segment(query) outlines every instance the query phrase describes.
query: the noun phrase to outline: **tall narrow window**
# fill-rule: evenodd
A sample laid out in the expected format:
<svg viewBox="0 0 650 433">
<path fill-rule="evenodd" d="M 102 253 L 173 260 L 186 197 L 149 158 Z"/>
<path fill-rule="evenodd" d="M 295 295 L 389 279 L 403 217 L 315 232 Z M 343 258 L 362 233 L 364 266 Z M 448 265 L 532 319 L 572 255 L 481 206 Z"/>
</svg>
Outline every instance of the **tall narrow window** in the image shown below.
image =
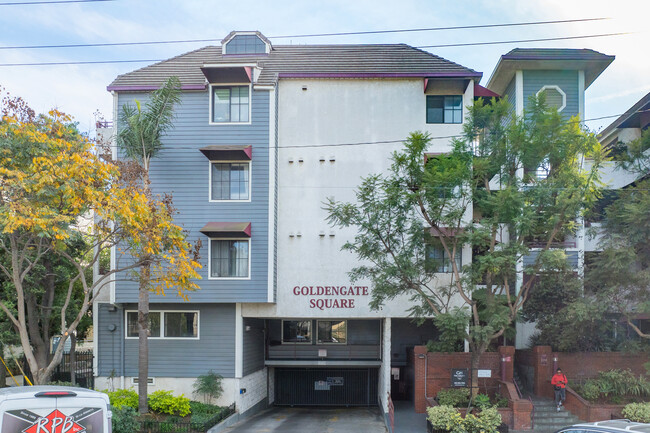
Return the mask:
<svg viewBox="0 0 650 433">
<path fill-rule="evenodd" d="M 427 266 L 430 271 L 440 273 L 449 273 L 453 272 L 452 261 L 440 242 L 435 239 L 431 244 L 427 245 Z M 458 269 L 460 270 L 462 263 L 462 253 L 461 249 L 457 247 L 457 249 L 454 260 Z"/>
<path fill-rule="evenodd" d="M 211 163 L 211 200 L 249 200 L 250 167 L 250 163 Z"/>
<path fill-rule="evenodd" d="M 218 87 L 213 85 L 212 90 L 212 122 L 217 123 L 244 123 L 249 121 L 250 92 L 248 86 Z"/>
<path fill-rule="evenodd" d="M 249 240 L 240 240 L 216 239 L 211 241 L 211 263 L 210 276 L 214 278 L 247 278 L 249 275 Z"/>
<path fill-rule="evenodd" d="M 451 124 L 456 123 L 462 123 L 462 101 L 463 97 L 461 95 L 455 96 L 439 96 L 427 95 L 426 100 L 426 122 L 434 124 L 437 123 L 447 123 Z"/>
</svg>

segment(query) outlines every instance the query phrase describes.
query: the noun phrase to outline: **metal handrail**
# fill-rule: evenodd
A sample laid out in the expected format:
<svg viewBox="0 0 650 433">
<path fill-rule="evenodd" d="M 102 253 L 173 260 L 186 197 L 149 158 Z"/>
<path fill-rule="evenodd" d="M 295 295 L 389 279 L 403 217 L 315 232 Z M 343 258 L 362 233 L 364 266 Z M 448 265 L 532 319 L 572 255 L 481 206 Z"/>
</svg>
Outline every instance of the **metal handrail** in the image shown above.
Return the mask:
<svg viewBox="0 0 650 433">
<path fill-rule="evenodd" d="M 534 420 L 535 410 L 535 406 L 530 396 L 528 396 L 528 400 L 530 401 L 532 407 L 531 416 L 531 429 L 534 429 Z"/>
</svg>

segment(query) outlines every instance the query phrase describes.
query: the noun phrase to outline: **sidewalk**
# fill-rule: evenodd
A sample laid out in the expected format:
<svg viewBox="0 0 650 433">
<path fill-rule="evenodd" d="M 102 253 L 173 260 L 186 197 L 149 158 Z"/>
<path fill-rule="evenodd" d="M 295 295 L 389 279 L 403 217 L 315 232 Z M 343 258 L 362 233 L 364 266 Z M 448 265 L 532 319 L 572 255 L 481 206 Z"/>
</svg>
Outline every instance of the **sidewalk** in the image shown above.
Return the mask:
<svg viewBox="0 0 650 433">
<path fill-rule="evenodd" d="M 394 429 L 393 433 L 426 433 L 426 414 L 422 413 L 422 414 L 415 413 L 414 409 L 414 405 L 412 401 L 394 401 L 395 414 L 394 421 Z"/>
</svg>

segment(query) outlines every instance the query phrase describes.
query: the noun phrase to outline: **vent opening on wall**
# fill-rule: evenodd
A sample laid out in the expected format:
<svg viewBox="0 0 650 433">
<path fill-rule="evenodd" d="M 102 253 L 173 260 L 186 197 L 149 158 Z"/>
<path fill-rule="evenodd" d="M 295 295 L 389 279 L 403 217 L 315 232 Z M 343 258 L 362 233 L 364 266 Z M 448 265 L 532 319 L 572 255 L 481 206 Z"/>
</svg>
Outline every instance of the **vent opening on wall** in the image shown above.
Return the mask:
<svg viewBox="0 0 650 433">
<path fill-rule="evenodd" d="M 566 94 L 559 86 L 555 85 L 545 85 L 537 92 L 536 96 L 540 97 L 539 96 L 544 93 L 546 104 L 549 108 L 556 108 L 560 113 L 566 106 Z"/>
<path fill-rule="evenodd" d="M 155 381 L 153 377 L 148 377 L 147 380 L 147 384 L 150 385 L 154 385 L 155 383 Z M 138 384 L 139 382 L 139 378 L 135 377 L 131 378 L 131 383 L 134 384 Z"/>
</svg>

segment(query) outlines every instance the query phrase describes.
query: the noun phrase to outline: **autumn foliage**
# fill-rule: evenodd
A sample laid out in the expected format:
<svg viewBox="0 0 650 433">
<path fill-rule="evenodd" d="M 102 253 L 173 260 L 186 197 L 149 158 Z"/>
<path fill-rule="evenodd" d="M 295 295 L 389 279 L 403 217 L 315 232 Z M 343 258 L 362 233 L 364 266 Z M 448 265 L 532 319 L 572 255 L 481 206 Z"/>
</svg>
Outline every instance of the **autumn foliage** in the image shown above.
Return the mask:
<svg viewBox="0 0 650 433">
<path fill-rule="evenodd" d="M 27 324 L 39 320 L 40 309 L 25 307 L 26 281 L 45 255 L 53 253 L 70 262 L 76 272 L 69 284 L 66 302 L 61 308 L 61 325 L 62 343 L 76 328 L 102 289 L 119 276 L 123 278 L 154 255 L 159 258 L 152 267 L 149 290 L 161 294 L 171 290 L 187 299 L 187 292 L 198 288 L 194 280 L 199 278 L 197 250 L 186 239 L 186 234 L 173 220 L 175 211 L 169 198 L 149 195 L 138 182 L 130 181 L 122 166 L 100 156 L 92 142 L 78 131 L 71 117 L 57 110 L 37 116 L 21 99 L 4 97 L 1 104 L 0 139 L 0 253 L 5 256 L 0 265 L 0 270 L 10 283 L 10 296 L 0 300 L 0 313 L 7 316 L 20 337 L 20 341 L 36 383 L 44 383 L 61 360 L 64 344 L 59 344 L 54 356 L 35 356 L 34 337 Z M 93 279 L 91 271 L 103 252 L 113 250 L 113 268 Z M 73 286 L 82 285 L 83 301 L 69 322 Z M 72 244 L 77 250 L 81 238 L 84 246 L 83 254 L 73 253 Z"/>
</svg>

